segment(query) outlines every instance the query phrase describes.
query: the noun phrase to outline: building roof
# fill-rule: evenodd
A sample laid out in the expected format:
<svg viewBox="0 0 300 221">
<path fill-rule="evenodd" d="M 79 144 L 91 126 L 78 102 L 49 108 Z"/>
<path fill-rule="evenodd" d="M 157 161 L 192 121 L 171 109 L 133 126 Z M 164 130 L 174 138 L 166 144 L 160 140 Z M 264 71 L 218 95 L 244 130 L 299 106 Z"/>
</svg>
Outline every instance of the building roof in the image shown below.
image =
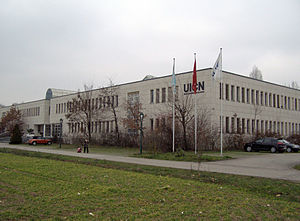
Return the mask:
<svg viewBox="0 0 300 221">
<path fill-rule="evenodd" d="M 45 99 L 48 100 L 53 99 L 51 98 L 55 97 L 71 94 L 76 93 L 76 91 L 66 90 L 61 89 L 49 88 L 46 93 L 46 95 Z"/>
</svg>

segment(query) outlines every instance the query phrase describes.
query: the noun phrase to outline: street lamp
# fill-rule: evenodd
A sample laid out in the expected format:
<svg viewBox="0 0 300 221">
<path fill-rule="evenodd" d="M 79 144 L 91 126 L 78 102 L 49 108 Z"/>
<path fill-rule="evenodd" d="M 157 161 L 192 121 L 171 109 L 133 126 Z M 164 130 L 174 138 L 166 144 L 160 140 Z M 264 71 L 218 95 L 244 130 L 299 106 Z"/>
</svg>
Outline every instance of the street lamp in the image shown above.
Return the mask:
<svg viewBox="0 0 300 221">
<path fill-rule="evenodd" d="M 62 126 L 63 120 L 61 117 L 60 122 L 60 133 L 59 146 L 61 149 L 62 135 Z"/>
<path fill-rule="evenodd" d="M 140 113 L 140 123 L 141 121 L 140 126 L 140 154 L 142 154 L 142 144 L 143 130 L 142 122 L 143 122 L 144 115 L 141 111 Z"/>
</svg>

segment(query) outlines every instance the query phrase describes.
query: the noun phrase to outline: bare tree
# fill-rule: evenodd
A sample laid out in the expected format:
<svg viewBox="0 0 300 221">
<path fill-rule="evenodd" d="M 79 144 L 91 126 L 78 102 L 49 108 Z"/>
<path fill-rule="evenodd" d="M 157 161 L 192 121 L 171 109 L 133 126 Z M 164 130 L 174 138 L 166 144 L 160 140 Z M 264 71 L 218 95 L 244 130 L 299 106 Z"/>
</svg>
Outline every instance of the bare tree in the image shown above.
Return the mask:
<svg viewBox="0 0 300 221">
<path fill-rule="evenodd" d="M 192 113 L 193 107 L 193 103 L 191 97 L 193 96 L 189 95 L 185 95 L 187 96 L 183 96 L 182 99 L 179 100 L 179 99 L 175 101 L 174 105 L 175 109 L 175 117 L 180 123 L 182 127 L 183 135 L 183 139 L 184 149 L 187 150 L 188 148 L 188 135 L 187 137 L 188 130 L 188 126 L 190 122 L 194 119 L 194 114 Z M 173 105 L 171 100 L 169 106 Z"/>
<path fill-rule="evenodd" d="M 108 109 L 112 114 L 114 119 L 115 125 L 115 132 L 117 139 L 117 143 L 119 143 L 120 139 L 119 125 L 119 121 L 117 111 L 117 107 L 119 106 L 118 101 L 118 86 L 116 86 L 111 79 L 109 85 L 107 88 L 103 88 L 102 91 L 103 97 L 104 95 L 107 99 L 106 98 L 104 102 L 105 102 Z"/>
<path fill-rule="evenodd" d="M 249 77 L 260 80 L 263 80 L 263 78 L 261 70 L 260 70 L 254 65 L 251 72 L 250 71 Z"/>
<path fill-rule="evenodd" d="M 139 99 L 131 99 L 129 98 L 126 103 L 125 105 L 125 109 L 127 112 L 127 117 L 125 118 L 123 118 L 123 123 L 125 127 L 126 128 L 130 130 L 134 133 L 136 133 L 140 127 L 140 123 L 141 119 L 140 118 L 140 114 L 142 110 L 142 105 L 139 101 Z"/>
<path fill-rule="evenodd" d="M 84 135 L 85 139 L 87 139 L 91 142 L 91 126 L 92 120 L 97 119 L 100 115 L 101 114 L 100 109 L 97 102 L 96 103 L 94 98 L 99 94 L 93 95 L 97 92 L 93 89 L 93 85 L 86 85 L 85 83 L 84 87 L 84 91 L 82 92 L 78 92 L 76 97 L 72 99 L 72 102 L 70 102 L 69 107 L 69 113 L 66 114 L 66 118 L 71 122 L 69 123 L 75 123 L 80 126 L 80 130 Z"/>
<path fill-rule="evenodd" d="M 1 130 L 6 130 L 10 132 L 11 135 L 12 133 L 14 128 L 17 124 L 20 128 L 21 127 L 23 123 L 22 119 L 22 115 L 20 111 L 14 106 L 12 106 L 8 112 L 1 118 L 1 120 L 0 124 Z"/>
<path fill-rule="evenodd" d="M 291 88 L 298 89 L 300 88 L 298 83 L 296 82 L 298 81 L 292 81 L 290 85 Z"/>
</svg>

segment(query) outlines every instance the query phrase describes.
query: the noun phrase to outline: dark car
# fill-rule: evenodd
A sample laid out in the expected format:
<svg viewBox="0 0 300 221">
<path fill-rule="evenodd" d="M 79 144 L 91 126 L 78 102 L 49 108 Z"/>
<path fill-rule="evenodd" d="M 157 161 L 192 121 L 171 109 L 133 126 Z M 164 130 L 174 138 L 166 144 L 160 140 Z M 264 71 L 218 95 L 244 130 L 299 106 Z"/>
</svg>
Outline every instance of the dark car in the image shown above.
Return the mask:
<svg viewBox="0 0 300 221">
<path fill-rule="evenodd" d="M 276 138 L 268 137 L 264 137 L 266 138 L 259 139 L 255 141 L 248 143 L 247 142 L 244 146 L 244 150 L 248 152 L 255 151 L 270 151 L 271 153 L 280 152 L 284 152 L 286 149 L 286 145 L 281 141 Z"/>
<path fill-rule="evenodd" d="M 35 136 L 31 139 L 29 139 L 27 143 L 31 145 L 44 144 L 46 144 L 51 145 L 52 143 L 52 139 L 44 137 L 39 136 Z"/>
<path fill-rule="evenodd" d="M 295 144 L 293 144 L 284 139 L 277 139 L 281 142 L 283 142 L 286 146 L 286 152 L 298 152 L 300 148 L 300 146 Z"/>
</svg>

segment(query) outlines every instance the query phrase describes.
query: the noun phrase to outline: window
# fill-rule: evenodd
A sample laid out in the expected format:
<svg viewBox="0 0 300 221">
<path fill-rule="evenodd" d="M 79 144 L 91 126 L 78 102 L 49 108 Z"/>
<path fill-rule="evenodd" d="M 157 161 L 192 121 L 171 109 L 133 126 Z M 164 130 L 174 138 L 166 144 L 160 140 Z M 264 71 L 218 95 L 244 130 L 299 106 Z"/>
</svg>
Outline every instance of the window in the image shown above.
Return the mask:
<svg viewBox="0 0 300 221">
<path fill-rule="evenodd" d="M 256 104 L 259 105 L 259 91 L 256 91 Z"/>
<path fill-rule="evenodd" d="M 155 124 L 157 130 L 158 128 L 159 130 L 159 119 L 157 117 L 156 122 L 156 126 Z"/>
<path fill-rule="evenodd" d="M 252 120 L 252 134 L 256 133 L 255 132 L 255 120 Z"/>
<path fill-rule="evenodd" d="M 109 121 L 107 121 L 106 124 L 106 133 L 109 133 Z"/>
<path fill-rule="evenodd" d="M 254 91 L 255 90 L 251 89 L 251 104 L 255 104 L 254 101 Z"/>
<path fill-rule="evenodd" d="M 265 94 L 265 106 L 269 105 L 268 104 L 268 100 L 267 102 L 268 98 L 267 91 Z"/>
<path fill-rule="evenodd" d="M 173 98 L 173 87 L 168 87 L 168 102 L 172 102 Z"/>
<path fill-rule="evenodd" d="M 152 118 L 150 120 L 150 126 L 152 132 L 154 128 L 154 122 Z"/>
<path fill-rule="evenodd" d="M 264 94 L 265 93 L 261 92 L 260 101 L 261 101 L 261 105 L 264 105 L 263 100 Z"/>
<path fill-rule="evenodd" d="M 234 101 L 234 97 L 235 93 L 234 94 L 235 90 L 235 88 L 232 84 L 231 89 L 231 101 Z"/>
<path fill-rule="evenodd" d="M 276 96 L 277 95 L 273 94 L 273 107 L 276 107 Z"/>
<path fill-rule="evenodd" d="M 288 97 L 288 110 L 290 110 L 290 97 Z"/>
<path fill-rule="evenodd" d="M 269 93 L 269 106 L 272 107 L 272 95 L 273 94 Z"/>
<path fill-rule="evenodd" d="M 287 109 L 287 97 L 285 95 L 284 100 L 284 109 Z"/>
<path fill-rule="evenodd" d="M 111 105 L 113 108 L 115 104 L 113 103 L 115 103 L 114 98 L 116 97 L 112 96 L 111 99 Z"/>
<path fill-rule="evenodd" d="M 112 132 L 114 132 L 114 121 L 109 122 L 111 123 L 110 130 Z"/>
<path fill-rule="evenodd" d="M 166 101 L 166 88 L 162 88 L 162 103 L 165 103 Z"/>
<path fill-rule="evenodd" d="M 242 122 L 242 134 L 246 133 L 245 132 L 245 119 L 243 117 Z"/>
<path fill-rule="evenodd" d="M 235 119 L 233 116 L 231 119 L 231 133 L 235 133 Z"/>
<path fill-rule="evenodd" d="M 229 130 L 229 117 L 226 117 L 225 122 L 225 127 L 226 133 L 227 133 L 231 132 Z"/>
<path fill-rule="evenodd" d="M 246 99 L 246 101 L 249 105 L 250 101 L 250 89 L 247 88 Z"/>
<path fill-rule="evenodd" d="M 240 118 L 237 118 L 237 133 L 241 133 L 241 127 Z"/>
<path fill-rule="evenodd" d="M 219 83 L 219 99 L 222 99 L 220 98 L 224 99 L 223 92 L 223 84 Z"/>
<path fill-rule="evenodd" d="M 156 103 L 159 103 L 160 101 L 160 89 L 156 89 Z"/>
<path fill-rule="evenodd" d="M 247 119 L 247 132 L 249 135 L 250 131 L 250 119 Z"/>
<path fill-rule="evenodd" d="M 103 101 L 101 96 L 99 99 L 99 108 L 102 108 L 102 103 Z"/>
<path fill-rule="evenodd" d="M 116 108 L 118 105 L 118 95 L 116 95 L 115 98 Z"/>
<path fill-rule="evenodd" d="M 229 100 L 229 86 L 227 83 L 225 86 L 225 96 L 226 100 Z"/>
<path fill-rule="evenodd" d="M 108 108 L 112 105 L 111 104 L 110 96 L 107 96 L 107 106 Z"/>
<path fill-rule="evenodd" d="M 236 90 L 236 98 L 237 102 L 240 102 L 240 87 L 237 87 Z"/>
<path fill-rule="evenodd" d="M 277 108 L 280 108 L 280 97 L 281 96 L 277 95 Z"/>
<path fill-rule="evenodd" d="M 154 90 L 150 90 L 150 103 L 153 103 L 154 101 Z"/>
<path fill-rule="evenodd" d="M 242 103 L 245 103 L 245 88 L 242 88 L 241 93 L 242 93 L 241 97 L 242 95 Z"/>
</svg>

